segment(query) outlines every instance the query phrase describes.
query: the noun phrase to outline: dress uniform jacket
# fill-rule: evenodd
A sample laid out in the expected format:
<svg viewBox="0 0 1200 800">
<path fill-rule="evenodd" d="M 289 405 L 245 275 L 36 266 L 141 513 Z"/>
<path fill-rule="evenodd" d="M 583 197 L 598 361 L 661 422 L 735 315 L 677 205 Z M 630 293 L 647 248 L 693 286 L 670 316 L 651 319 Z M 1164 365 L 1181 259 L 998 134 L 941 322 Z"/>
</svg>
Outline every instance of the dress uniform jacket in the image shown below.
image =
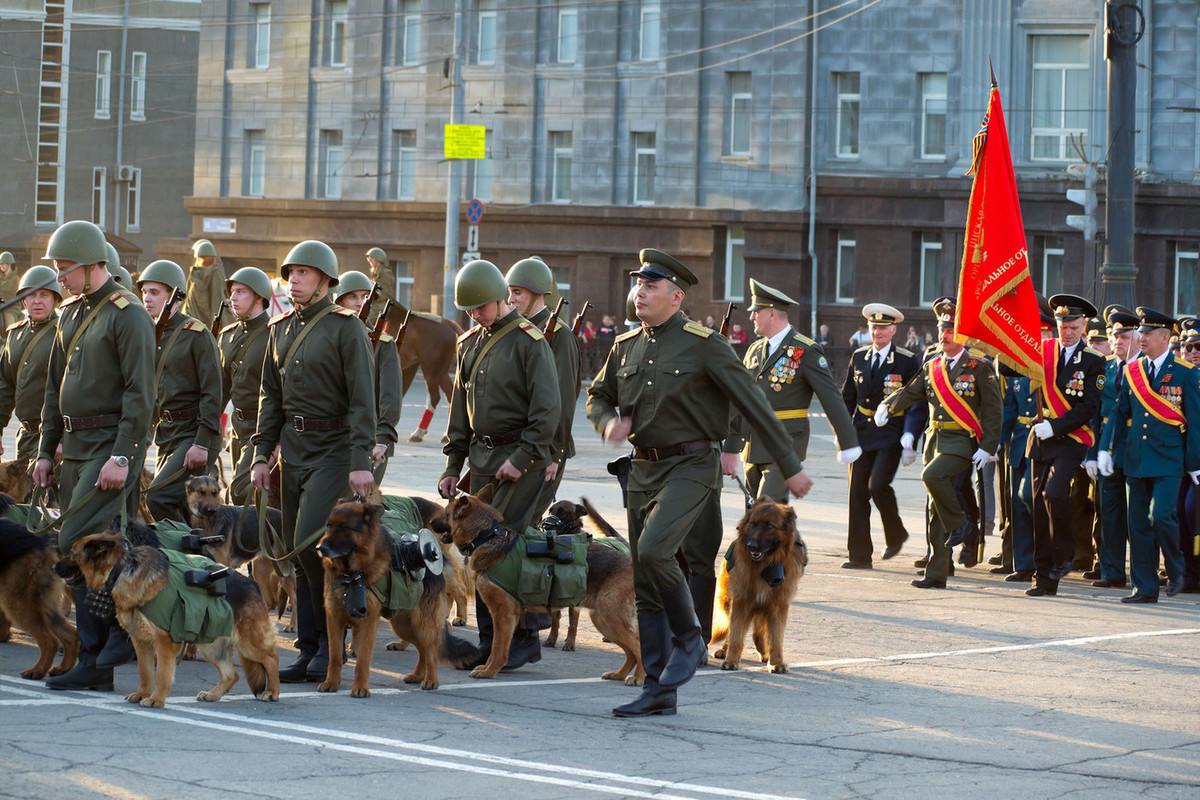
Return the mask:
<svg viewBox="0 0 1200 800">
<path fill-rule="evenodd" d="M 156 370 L 158 374 L 156 398 L 159 420 L 154 439 L 161 456 L 182 446 L 198 445 L 209 450 L 214 457 L 222 440 L 220 417 L 222 411 L 220 358 L 215 341 L 207 325 L 179 311 L 168 320 L 157 347 Z"/>
<path fill-rule="evenodd" d="M 1100 404 L 1104 383 L 1105 357 L 1081 342 L 1076 345 L 1069 363 L 1058 367 L 1055 384 L 1065 397 L 1070 409 L 1058 418 L 1048 405 L 1043 391 L 1038 393 L 1044 419 L 1050 422 L 1054 435 L 1046 440 L 1039 440 L 1035 435 L 1028 438 L 1027 453 L 1030 459 L 1047 461 L 1058 458 L 1073 458 L 1082 463 L 1089 447 L 1068 435 L 1092 423 Z M 1042 342 L 1044 348 L 1054 347 L 1058 353 L 1059 342 L 1055 339 L 1047 339 Z"/>
<path fill-rule="evenodd" d="M 227 402 L 233 406 L 229 422 L 231 432 L 230 443 L 233 472 L 230 482 L 230 497 L 233 502 L 243 504 L 249 499 L 249 475 L 253 453 L 250 442 L 256 427 L 263 362 L 267 351 L 269 315 L 265 311 L 251 319 L 233 323 L 220 330 L 218 341 L 222 370 L 222 409 Z"/>
<path fill-rule="evenodd" d="M 921 360 L 916 354 L 893 343 L 875 375 L 871 376 L 872 347 L 863 347 L 853 352 L 842 390 L 843 401 L 852 418 L 859 445 L 865 451 L 877 450 L 897 444 L 904 430 L 904 415 L 890 416 L 886 426 L 875 426 L 873 418 L 876 409 L 883 399 L 909 382 L 917 373 L 921 366 Z"/>
<path fill-rule="evenodd" d="M 1119 443 L 1114 443 L 1111 455 L 1113 462 L 1113 475 L 1099 477 L 1101 539 L 1098 557 L 1101 578 L 1120 584 L 1126 583 L 1126 551 L 1128 539 L 1128 501 L 1124 470 L 1125 438 Z M 1105 381 L 1098 418 L 1096 445 L 1089 451 L 1088 460 L 1095 460 L 1100 449 L 1103 432 L 1116 411 L 1117 400 L 1124 383 L 1124 364 L 1115 355 L 1108 357 L 1105 370 Z"/>
<path fill-rule="evenodd" d="M 941 356 L 928 360 L 913 379 L 883 400 L 889 407 L 889 415 L 906 410 L 923 399 L 928 400 L 929 420 L 926 432 L 925 461 L 931 460 L 939 454 L 953 454 L 970 460 L 977 448 L 994 454 L 999 446 L 1002 415 L 1001 398 L 990 359 L 977 351 L 971 350 L 961 354 L 948 376 L 954 390 L 979 417 L 983 434 L 982 439 L 977 441 L 972 433 L 958 425 L 940 401 L 934 390 L 931 372 L 941 361 Z"/>
<path fill-rule="evenodd" d="M 45 321 L 36 324 L 27 319 L 9 326 L 0 362 L 0 428 L 7 426 L 10 416 L 15 416 L 22 426 L 16 437 L 16 459 L 29 461 L 36 457 L 50 351 L 53 345 L 58 318 L 52 313 Z"/>
<path fill-rule="evenodd" d="M 1123 469 L 1126 476 L 1132 478 L 1179 477 L 1182 473 L 1200 470 L 1200 389 L 1195 368 L 1183 359 L 1168 356 L 1151 385 L 1154 392 L 1169 402 L 1188 421 L 1183 429 L 1159 419 L 1134 397 L 1129 382 L 1129 365 L 1125 365 L 1122 384 L 1114 410 L 1102 432 L 1100 449 L 1115 453 L 1123 447 Z"/>
</svg>

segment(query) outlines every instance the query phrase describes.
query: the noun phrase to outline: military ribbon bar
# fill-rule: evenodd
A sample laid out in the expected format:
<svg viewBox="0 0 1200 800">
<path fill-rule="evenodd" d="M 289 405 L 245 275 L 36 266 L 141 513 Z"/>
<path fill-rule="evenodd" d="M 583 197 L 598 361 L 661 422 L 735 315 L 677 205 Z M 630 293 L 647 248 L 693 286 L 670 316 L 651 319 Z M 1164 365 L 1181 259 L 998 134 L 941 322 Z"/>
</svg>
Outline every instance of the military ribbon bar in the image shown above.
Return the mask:
<svg viewBox="0 0 1200 800">
<path fill-rule="evenodd" d="M 1045 376 L 1045 381 L 1041 388 L 1045 404 L 1053 418 L 1059 418 L 1071 409 L 1071 405 L 1057 383 L 1057 372 L 1060 355 L 1060 342 L 1056 339 L 1043 341 L 1042 363 Z M 1090 447 L 1095 443 L 1094 432 L 1090 425 L 1085 425 L 1068 433 L 1068 437 Z"/>
<path fill-rule="evenodd" d="M 1135 359 L 1124 367 L 1127 381 L 1133 396 L 1151 415 L 1165 423 L 1182 428 L 1186 423 L 1185 417 L 1169 402 L 1156 392 L 1152 388 L 1144 367 L 1144 359 Z"/>
<path fill-rule="evenodd" d="M 950 380 L 944 358 L 936 358 L 930 365 L 931 384 L 941 406 L 951 416 L 954 421 L 965 429 L 971 431 L 977 440 L 982 440 L 983 431 L 981 421 L 976 413 L 954 389 Z"/>
</svg>

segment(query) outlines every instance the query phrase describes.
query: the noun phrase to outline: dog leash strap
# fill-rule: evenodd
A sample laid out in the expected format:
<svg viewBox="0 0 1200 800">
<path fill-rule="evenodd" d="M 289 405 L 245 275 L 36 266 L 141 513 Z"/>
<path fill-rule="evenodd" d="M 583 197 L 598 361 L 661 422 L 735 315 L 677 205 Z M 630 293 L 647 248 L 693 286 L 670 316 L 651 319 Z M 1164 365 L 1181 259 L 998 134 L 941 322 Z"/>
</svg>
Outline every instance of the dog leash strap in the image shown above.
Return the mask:
<svg viewBox="0 0 1200 800">
<path fill-rule="evenodd" d="M 286 577 L 287 573 L 278 565 L 289 560 L 303 548 L 298 548 L 280 558 L 274 554 L 281 551 L 287 547 L 282 541 L 281 534 L 274 529 L 267 518 L 267 497 L 266 493 L 255 491 L 259 530 L 262 536 L 262 546 L 264 557 L 272 563 L 272 568 L 279 577 Z"/>
<path fill-rule="evenodd" d="M 172 483 L 183 477 L 189 472 L 189 468 L 185 465 L 178 470 L 166 477 L 161 479 L 157 478 L 151 482 L 151 484 L 144 489 L 144 494 L 148 494 L 164 486 Z"/>
</svg>

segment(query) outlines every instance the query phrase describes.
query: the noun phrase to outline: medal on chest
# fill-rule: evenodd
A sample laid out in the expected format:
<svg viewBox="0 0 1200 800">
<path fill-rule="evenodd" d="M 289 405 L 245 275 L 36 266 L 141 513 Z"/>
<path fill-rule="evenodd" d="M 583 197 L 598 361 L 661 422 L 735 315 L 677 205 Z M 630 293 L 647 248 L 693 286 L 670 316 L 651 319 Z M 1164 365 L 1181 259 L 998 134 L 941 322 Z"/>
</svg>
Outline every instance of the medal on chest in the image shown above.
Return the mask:
<svg viewBox="0 0 1200 800">
<path fill-rule="evenodd" d="M 1079 397 L 1083 395 L 1085 375 L 1084 371 L 1075 371 L 1072 375 L 1064 389 L 1064 393 L 1070 396 Z"/>
<path fill-rule="evenodd" d="M 975 375 L 967 373 L 959 376 L 953 384 L 953 388 L 956 393 L 963 397 L 975 396 Z"/>
</svg>

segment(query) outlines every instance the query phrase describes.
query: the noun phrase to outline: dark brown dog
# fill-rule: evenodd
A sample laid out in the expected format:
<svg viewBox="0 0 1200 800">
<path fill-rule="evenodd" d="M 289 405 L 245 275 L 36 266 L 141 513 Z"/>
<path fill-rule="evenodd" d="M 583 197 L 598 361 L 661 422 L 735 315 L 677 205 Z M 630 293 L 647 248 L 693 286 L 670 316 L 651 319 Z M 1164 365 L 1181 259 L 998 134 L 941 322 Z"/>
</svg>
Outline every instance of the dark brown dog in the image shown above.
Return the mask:
<svg viewBox="0 0 1200 800">
<path fill-rule="evenodd" d="M 589 609 L 592 622 L 602 635 L 622 648 L 626 659 L 619 670 L 603 673 L 603 679 L 624 680 L 627 685 L 641 685 L 644 679 L 636 622 L 631 559 L 610 546 L 593 542 L 588 546 L 587 557 L 588 569 L 586 593 L 579 606 Z M 487 573 L 521 538 L 510 533 L 506 536 L 495 536 L 475 547 L 468 560 L 478 593 L 492 614 L 494 625 L 493 642 L 487 662 L 469 673 L 475 678 L 493 678 L 507 662 L 510 642 L 520 616 L 527 610 L 546 612 L 546 608 L 526 608 L 500 587 L 489 582 Z M 489 504 L 493 493 L 490 483 L 476 495 L 461 495 L 448 503 L 444 520 L 438 524 L 459 548 L 470 548 L 476 537 L 501 521 L 501 514 Z"/>
<path fill-rule="evenodd" d="M 168 561 L 160 549 L 150 546 L 128 547 L 122 533 L 110 532 L 85 536 L 73 545 L 71 554 L 91 590 L 102 590 L 113 569 L 120 564 L 121 571 L 110 591 L 118 622 L 129 634 L 136 652 L 139 674 L 139 687 L 125 698 L 146 707 L 163 707 L 172 687 L 179 644 L 140 611 L 141 606 L 160 593 L 167 584 Z M 233 634 L 196 647 L 197 653 L 219 671 L 219 681 L 213 689 L 200 692 L 196 698 L 202 701 L 217 701 L 233 687 L 239 677 L 231 659 L 235 647 L 252 691 L 257 700 L 274 701 L 279 697 L 278 658 L 275 648 L 275 632 L 266 606 L 255 584 L 243 575 L 231 571 L 227 580 L 227 597 L 234 614 Z"/>
<path fill-rule="evenodd" d="M 384 511 L 383 506 L 353 502 L 342 502 L 335 507 L 317 547 L 325 567 L 325 599 L 327 630 L 335 641 L 348 626 L 352 632 L 352 645 L 356 660 L 351 697 L 362 698 L 371 696 L 368 686 L 375 638 L 382 612 L 380 601 L 370 589 L 386 574 L 391 564 L 391 548 L 380 519 Z M 419 683 L 422 689 L 431 690 L 439 686 L 437 671 L 439 656 L 444 654 L 449 601 L 443 576 L 427 572 L 423 580 L 424 592 L 415 610 L 396 612 L 388 621 L 397 636 L 415 645 L 419 657 L 414 671 L 402 678 L 405 683 Z M 352 619 L 345 605 L 346 584 L 342 577 L 360 574 L 365 587 L 365 616 Z M 331 646 L 326 680 L 317 687 L 320 692 L 336 692 L 340 687 L 343 664 L 342 647 Z"/>
<path fill-rule="evenodd" d="M 31 494 L 33 486 L 29 462 L 22 460 L 0 462 L 0 493 L 15 499 L 19 502 L 27 502 Z"/>
<path fill-rule="evenodd" d="M 22 524 L 0 517 L 0 616 L 33 636 L 39 650 L 39 657 L 34 666 L 21 672 L 23 678 L 34 680 L 65 673 L 75 665 L 80 647 L 77 631 L 64 616 L 64 592 L 62 580 L 53 572 L 58 553 L 52 537 L 35 537 Z M 61 645 L 64 652 L 59 666 L 51 667 Z"/>
<path fill-rule="evenodd" d="M 791 604 L 807 563 L 806 548 L 797 531 L 795 511 L 789 506 L 762 498 L 750 508 L 739 524 L 730 559 L 726 559 L 719 577 L 711 645 L 723 645 L 714 654 L 714 658 L 723 659 L 721 669 L 738 670 L 747 632 L 751 632 L 762 662 L 769 662 L 771 673 L 784 673 L 788 669 L 782 653 L 783 636 Z"/>
</svg>

